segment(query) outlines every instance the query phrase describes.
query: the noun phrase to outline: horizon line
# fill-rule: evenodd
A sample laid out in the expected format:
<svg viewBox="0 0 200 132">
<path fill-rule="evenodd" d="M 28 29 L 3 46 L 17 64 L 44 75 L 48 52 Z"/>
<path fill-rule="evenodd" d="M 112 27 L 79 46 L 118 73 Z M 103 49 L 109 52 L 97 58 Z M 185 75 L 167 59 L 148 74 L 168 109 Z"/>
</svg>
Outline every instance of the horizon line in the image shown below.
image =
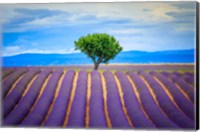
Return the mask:
<svg viewBox="0 0 200 132">
<path fill-rule="evenodd" d="M 34 52 L 30 53 L 32 52 L 28 53 L 30 52 L 25 53 L 27 52 L 24 52 L 15 54 L 9 55 L 1 55 L 1 57 L 11 57 L 19 55 L 30 54 L 39 54 L 43 55 L 54 54 L 64 55 L 69 54 L 79 54 L 83 52 L 73 52 L 59 53 L 51 52 L 53 53 L 48 53 Z M 157 52 L 172 51 L 176 51 L 191 50 L 196 50 L 196 48 L 190 48 L 188 49 L 175 49 L 161 50 L 150 51 L 140 50 L 124 50 L 121 52 L 129 52 L 134 51 L 145 52 L 150 53 Z"/>
</svg>

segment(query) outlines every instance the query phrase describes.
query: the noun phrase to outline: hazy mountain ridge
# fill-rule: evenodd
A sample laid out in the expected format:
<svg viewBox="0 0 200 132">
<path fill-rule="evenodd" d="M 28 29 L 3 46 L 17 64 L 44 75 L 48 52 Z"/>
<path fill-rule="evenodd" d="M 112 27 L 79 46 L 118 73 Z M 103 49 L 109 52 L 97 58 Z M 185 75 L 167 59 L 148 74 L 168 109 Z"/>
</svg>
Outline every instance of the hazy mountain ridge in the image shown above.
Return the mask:
<svg viewBox="0 0 200 132">
<path fill-rule="evenodd" d="M 115 59 L 110 61 L 110 63 L 190 63 L 194 62 L 195 49 L 189 49 L 187 50 L 177 50 L 159 51 L 153 52 L 139 51 L 133 50 L 135 51 L 125 51 L 118 54 Z M 92 64 L 92 61 L 86 55 L 82 53 L 62 54 L 39 54 L 29 53 L 27 54 L 23 54 L 12 56 L 6 57 L 2 57 L 3 61 L 3 66 L 42 66 L 40 65 L 46 66 L 53 65 L 57 65 L 84 64 Z"/>
</svg>

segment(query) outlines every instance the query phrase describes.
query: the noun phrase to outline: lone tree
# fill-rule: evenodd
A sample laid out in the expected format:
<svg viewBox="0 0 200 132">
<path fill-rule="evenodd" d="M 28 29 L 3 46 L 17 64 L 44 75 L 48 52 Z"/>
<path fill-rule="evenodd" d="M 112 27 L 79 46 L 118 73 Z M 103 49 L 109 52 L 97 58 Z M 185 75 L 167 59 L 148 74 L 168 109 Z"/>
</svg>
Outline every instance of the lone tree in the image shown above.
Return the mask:
<svg viewBox="0 0 200 132">
<path fill-rule="evenodd" d="M 101 33 L 95 33 L 93 34 L 89 34 L 86 36 L 80 37 L 78 41 L 75 41 L 75 50 L 79 50 L 84 53 L 90 58 L 91 58 L 94 64 L 94 70 L 97 70 L 99 66 L 100 63 L 104 63 L 106 64 L 110 61 L 108 60 L 114 59 L 115 56 L 123 49 L 120 45 L 119 43 L 114 37 L 104 33 L 100 34 Z"/>
</svg>

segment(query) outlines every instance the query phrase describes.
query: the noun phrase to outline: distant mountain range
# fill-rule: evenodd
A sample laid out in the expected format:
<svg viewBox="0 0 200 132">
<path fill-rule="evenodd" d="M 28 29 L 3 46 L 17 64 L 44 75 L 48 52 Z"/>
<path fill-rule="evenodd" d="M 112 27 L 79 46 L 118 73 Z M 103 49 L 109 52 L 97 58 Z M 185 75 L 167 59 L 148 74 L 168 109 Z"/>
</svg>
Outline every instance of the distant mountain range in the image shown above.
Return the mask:
<svg viewBox="0 0 200 132">
<path fill-rule="evenodd" d="M 92 61 L 86 55 L 82 53 L 62 54 L 32 54 L 28 53 L 30 54 L 23 54 L 12 56 L 6 57 L 2 57 L 3 66 L 54 66 L 73 65 L 88 64 L 92 64 Z M 118 54 L 115 58 L 115 59 L 110 61 L 110 63 L 132 64 L 137 63 L 143 63 L 147 64 L 152 63 L 192 63 L 194 62 L 195 54 L 195 50 L 193 49 L 189 49 L 187 50 L 179 50 L 159 51 L 154 52 L 138 51 L 125 51 Z"/>
</svg>

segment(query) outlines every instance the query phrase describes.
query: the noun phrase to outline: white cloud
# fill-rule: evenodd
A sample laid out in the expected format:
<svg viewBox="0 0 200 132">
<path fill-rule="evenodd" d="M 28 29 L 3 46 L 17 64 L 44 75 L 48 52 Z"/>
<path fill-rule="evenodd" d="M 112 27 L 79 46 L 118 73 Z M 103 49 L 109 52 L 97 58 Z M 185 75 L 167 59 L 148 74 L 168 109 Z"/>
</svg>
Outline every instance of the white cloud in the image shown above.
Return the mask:
<svg viewBox="0 0 200 132">
<path fill-rule="evenodd" d="M 3 51 L 1 52 L 3 52 L 3 56 L 13 55 L 14 54 L 19 52 L 20 51 L 20 47 L 18 46 L 11 46 L 7 47 L 3 47 Z"/>
<path fill-rule="evenodd" d="M 49 17 L 35 19 L 26 23 L 22 24 L 21 26 L 15 27 L 11 30 L 5 29 L 4 28 L 4 32 L 8 30 L 8 32 L 19 31 L 19 32 L 28 30 L 40 27 L 61 26 L 70 25 L 85 24 L 83 23 L 91 24 L 95 23 L 101 20 L 114 20 L 119 19 L 123 20 L 124 19 L 129 20 L 133 22 L 137 21 L 143 24 L 166 22 L 172 21 L 177 18 L 167 15 L 167 12 L 178 12 L 187 11 L 183 8 L 177 8 L 176 6 L 172 6 L 170 2 L 151 2 L 147 3 L 139 2 L 133 2 L 131 3 L 78 3 L 56 4 L 20 4 L 4 5 L 2 6 L 3 12 L 6 12 L 6 15 L 3 15 L 2 20 L 4 24 L 12 20 L 17 15 L 14 10 L 18 8 L 23 8 L 31 10 L 47 9 L 51 11 L 59 10 L 70 14 L 66 15 L 60 14 Z M 82 19 L 85 16 L 95 16 L 97 19 L 86 20 Z M 187 9 L 191 11 L 192 9 Z"/>
<path fill-rule="evenodd" d="M 3 47 L 3 56 L 12 56 L 20 54 L 31 53 L 46 54 L 65 54 L 74 53 L 78 53 L 80 52 L 75 50 L 72 48 L 67 50 L 59 49 L 52 50 L 36 49 L 25 49 L 25 51 L 22 47 L 18 46 L 6 46 L 8 47 Z"/>
<path fill-rule="evenodd" d="M 195 30 L 196 30 L 194 26 L 189 25 L 189 26 L 186 24 L 181 24 L 183 25 L 178 25 L 174 30 L 174 31 L 179 33 L 188 32 L 194 32 L 195 34 Z"/>
<path fill-rule="evenodd" d="M 142 30 L 140 29 L 133 29 L 135 28 L 129 29 L 125 28 L 123 29 L 112 29 L 108 31 L 108 33 L 115 34 L 140 34 L 145 31 Z"/>
</svg>

